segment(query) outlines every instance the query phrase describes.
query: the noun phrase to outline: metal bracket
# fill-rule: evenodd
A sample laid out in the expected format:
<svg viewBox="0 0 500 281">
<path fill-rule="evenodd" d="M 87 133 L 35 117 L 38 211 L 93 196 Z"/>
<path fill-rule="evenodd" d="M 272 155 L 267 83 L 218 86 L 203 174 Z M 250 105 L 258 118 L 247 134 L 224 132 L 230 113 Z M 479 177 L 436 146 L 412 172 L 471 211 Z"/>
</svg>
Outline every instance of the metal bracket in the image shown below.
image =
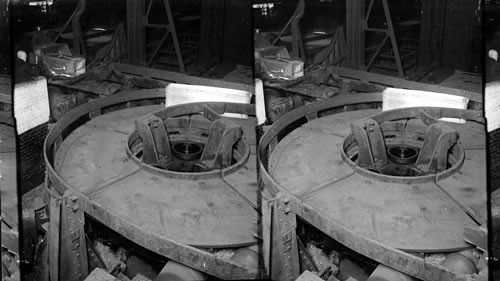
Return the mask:
<svg viewBox="0 0 500 281">
<path fill-rule="evenodd" d="M 135 120 L 135 127 L 142 139 L 143 143 L 143 162 L 148 164 L 160 166 L 164 167 L 168 159 L 172 159 L 172 155 L 169 138 L 163 120 L 157 116 L 151 115 L 148 119 L 141 121 Z"/>
<path fill-rule="evenodd" d="M 272 218 L 271 256 L 272 254 L 270 274 L 272 280 L 293 280 L 297 279 L 300 273 L 300 267 L 299 252 L 296 231 L 296 214 L 291 209 L 289 199 L 282 199 L 273 201 Z"/>
<path fill-rule="evenodd" d="M 423 146 L 418 156 L 416 164 L 418 168 L 425 172 L 436 172 L 446 170 L 448 151 L 457 141 L 457 132 L 449 127 L 440 123 L 436 123 L 429 126 L 427 130 Z"/>
<path fill-rule="evenodd" d="M 350 125 L 355 139 L 358 143 L 359 150 L 358 157 L 358 165 L 364 168 L 373 168 L 377 169 L 387 163 L 387 155 L 383 136 L 378 123 L 372 119 L 364 119 Z"/>
<path fill-rule="evenodd" d="M 223 104 L 219 105 L 214 105 L 216 104 L 212 105 L 206 105 L 203 107 L 204 109 L 203 113 L 204 117 L 211 121 L 214 121 L 220 119 L 221 116 L 224 112 L 224 106 Z"/>
<path fill-rule="evenodd" d="M 241 127 L 237 125 L 229 120 L 220 118 L 214 121 L 211 126 L 209 137 L 201 158 L 201 163 L 210 168 L 224 168 L 231 165 L 233 145 L 239 140 L 241 139 L 242 135 Z"/>
<path fill-rule="evenodd" d="M 84 230 L 84 213 L 80 205 L 78 197 L 70 192 L 66 192 L 62 198 L 60 227 L 59 246 L 60 257 L 59 264 L 59 279 L 50 279 L 53 280 L 81 281 L 89 275 L 88 266 L 87 249 Z"/>
<path fill-rule="evenodd" d="M 457 135 L 456 131 L 438 120 L 428 112 L 420 110 L 412 111 L 408 112 L 400 111 L 383 113 L 373 117 L 361 120 L 351 124 L 351 131 L 358 144 L 359 149 L 357 162 L 360 167 L 378 170 L 388 163 L 387 154 L 383 135 L 381 130 L 379 124 L 387 120 L 399 119 L 413 117 L 419 117 L 423 123 L 429 126 L 426 132 L 426 136 L 415 165 L 420 170 L 425 173 L 433 173 L 446 170 L 448 151 L 457 141 Z"/>
</svg>

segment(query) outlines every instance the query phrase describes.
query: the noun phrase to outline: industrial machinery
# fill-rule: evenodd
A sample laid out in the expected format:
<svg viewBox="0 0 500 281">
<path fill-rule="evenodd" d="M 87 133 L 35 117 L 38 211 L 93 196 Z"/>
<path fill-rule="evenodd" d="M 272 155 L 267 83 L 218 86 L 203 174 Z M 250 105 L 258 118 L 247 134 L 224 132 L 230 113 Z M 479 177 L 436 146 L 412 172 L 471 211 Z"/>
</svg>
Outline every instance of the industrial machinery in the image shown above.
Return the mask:
<svg viewBox="0 0 500 281">
<path fill-rule="evenodd" d="M 90 221 L 97 221 L 132 242 L 169 260 L 162 273 L 165 281 L 194 275 L 188 272 L 197 272 L 197 278 L 244 279 L 263 278 L 257 251 L 259 240 L 257 235 L 260 216 L 258 209 L 256 164 L 255 105 L 232 103 L 193 103 L 165 107 L 165 90 L 139 90 L 107 97 L 82 105 L 64 115 L 46 137 L 44 152 L 47 169 L 46 188 L 49 210 L 48 251 L 50 280 L 83 280 L 99 260 L 88 234 Z M 110 273 L 114 269 L 106 268 Z"/>
<path fill-rule="evenodd" d="M 324 281 L 339 275 L 346 281 L 351 274 L 341 259 L 348 257 L 352 261 L 357 261 L 366 276 L 355 280 L 465 280 L 473 275 L 487 278 L 486 272 L 487 238 L 485 230 L 487 225 L 485 127 L 481 110 L 428 107 L 417 107 L 382 111 L 382 92 L 341 96 L 304 106 L 285 114 L 266 131 L 259 143 L 259 156 L 260 182 L 266 194 L 271 200 L 262 203 L 264 261 L 272 280 L 295 280 L 304 270 L 317 271 Z M 329 260 L 332 265 L 322 270 L 318 265 Z"/>
</svg>

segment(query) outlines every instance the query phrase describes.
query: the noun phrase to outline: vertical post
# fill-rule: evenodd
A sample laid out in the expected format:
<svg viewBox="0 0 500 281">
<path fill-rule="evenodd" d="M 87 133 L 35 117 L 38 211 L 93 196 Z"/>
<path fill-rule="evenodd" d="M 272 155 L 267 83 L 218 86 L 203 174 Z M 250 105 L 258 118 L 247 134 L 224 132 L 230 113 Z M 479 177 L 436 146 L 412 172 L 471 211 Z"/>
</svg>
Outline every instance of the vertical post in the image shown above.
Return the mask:
<svg viewBox="0 0 500 281">
<path fill-rule="evenodd" d="M 86 55 L 85 45 L 83 37 L 83 34 L 80 23 L 80 18 L 83 13 L 84 13 L 86 4 L 86 0 L 79 0 L 76 7 L 74 15 L 72 19 L 73 42 L 73 49 L 75 54 L 82 55 Z"/>
<path fill-rule="evenodd" d="M 404 78 L 404 73 L 398 47 L 396 38 L 393 26 L 389 8 L 387 1 L 388 0 L 382 0 L 384 11 L 387 22 L 388 28 L 388 32 L 389 32 L 393 50 L 394 56 L 395 58 L 398 71 L 398 75 L 402 78 Z"/>
<path fill-rule="evenodd" d="M 289 205 L 289 199 L 284 198 L 280 198 L 278 193 L 278 199 L 273 202 L 272 217 L 272 225 L 271 250 L 272 254 L 270 275 L 272 280 L 296 280 L 300 274 L 300 264 L 298 250 L 296 231 L 296 216 Z"/>
<path fill-rule="evenodd" d="M 48 243 L 48 253 L 49 275 L 51 281 L 59 281 L 59 263 L 60 251 L 59 253 L 60 234 L 59 229 L 60 231 L 61 207 L 61 197 L 57 197 L 48 187 L 47 191 L 49 194 L 49 220 Z M 46 182 L 47 186 L 48 184 L 47 180 Z"/>
<path fill-rule="evenodd" d="M 365 47 L 365 37 L 364 33 L 365 25 L 364 19 L 365 13 L 365 0 L 346 0 L 346 32 L 347 54 L 346 63 L 348 68 L 362 70 L 364 69 L 365 53 L 364 51 Z"/>
<path fill-rule="evenodd" d="M 145 65 L 145 14 L 145 0 L 127 0 L 126 4 L 127 8 L 127 51 L 128 55 L 127 59 L 129 64 L 140 65 Z"/>
<path fill-rule="evenodd" d="M 173 18 L 171 11 L 171 6 L 170 8 L 169 0 L 164 0 L 164 3 L 168 19 L 169 30 L 170 30 L 178 62 L 180 69 L 181 72 L 186 72 L 179 44 L 177 35 Z"/>
<path fill-rule="evenodd" d="M 421 17 L 420 19 L 421 23 L 420 28 L 420 32 L 418 62 L 421 65 L 430 65 L 434 56 L 435 52 L 431 52 L 433 42 L 432 38 L 433 30 L 434 14 L 439 12 L 434 8 L 435 4 L 435 0 L 423 0 L 421 3 Z"/>
<path fill-rule="evenodd" d="M 199 55 L 199 64 L 202 66 L 209 66 L 216 59 L 222 59 L 222 36 L 223 32 L 224 10 L 225 0 L 202 0 L 201 3 L 200 48 Z"/>
<path fill-rule="evenodd" d="M 87 249 L 84 230 L 84 214 L 79 198 L 70 192 L 65 192 L 64 196 L 62 197 L 60 231 L 60 279 L 66 281 L 83 281 L 88 275 L 88 264 Z"/>
</svg>

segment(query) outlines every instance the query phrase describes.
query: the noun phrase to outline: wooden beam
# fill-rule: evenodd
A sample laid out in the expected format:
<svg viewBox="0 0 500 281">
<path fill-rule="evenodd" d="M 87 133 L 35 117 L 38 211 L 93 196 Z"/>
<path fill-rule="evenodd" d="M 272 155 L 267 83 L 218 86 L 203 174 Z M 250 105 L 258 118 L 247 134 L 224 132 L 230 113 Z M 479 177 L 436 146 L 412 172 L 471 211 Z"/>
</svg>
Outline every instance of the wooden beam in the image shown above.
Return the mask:
<svg viewBox="0 0 500 281">
<path fill-rule="evenodd" d="M 145 65 L 146 61 L 145 54 L 145 24 L 146 24 L 144 15 L 145 9 L 145 0 L 127 0 L 126 4 L 127 6 L 127 45 L 128 63 L 136 65 Z"/>
<path fill-rule="evenodd" d="M 366 82 L 373 84 L 377 84 L 386 87 L 392 87 L 427 91 L 444 93 L 462 96 L 467 98 L 481 108 L 472 108 L 475 109 L 482 109 L 483 99 L 482 94 L 469 91 L 445 87 L 438 85 L 427 84 L 418 82 L 410 81 L 400 78 L 362 71 L 332 66 L 328 68 L 328 72 L 341 77 L 344 78 Z"/>
<path fill-rule="evenodd" d="M 199 63 L 201 65 L 208 66 L 212 63 L 221 59 L 222 57 L 222 47 L 224 12 L 224 0 L 203 0 L 201 3 L 201 15 L 200 40 Z"/>
<path fill-rule="evenodd" d="M 365 25 L 364 21 L 365 15 L 365 0 L 346 0 L 346 31 L 347 59 L 346 61 L 347 67 L 354 69 L 364 69 L 365 54 L 364 45 L 365 38 L 364 31 Z"/>
<path fill-rule="evenodd" d="M 248 91 L 254 94 L 254 89 L 253 85 L 248 85 L 231 82 L 220 80 L 204 78 L 186 75 L 181 73 L 162 70 L 136 66 L 132 65 L 113 63 L 111 65 L 112 69 L 116 70 L 124 74 L 135 76 L 148 78 L 156 80 L 166 81 L 174 83 L 179 83 L 199 85 L 219 87 L 229 88 L 234 89 Z"/>
<path fill-rule="evenodd" d="M 8 93 L 1 93 L 0 91 L 0 103 L 3 103 L 12 104 L 12 95 Z"/>
</svg>

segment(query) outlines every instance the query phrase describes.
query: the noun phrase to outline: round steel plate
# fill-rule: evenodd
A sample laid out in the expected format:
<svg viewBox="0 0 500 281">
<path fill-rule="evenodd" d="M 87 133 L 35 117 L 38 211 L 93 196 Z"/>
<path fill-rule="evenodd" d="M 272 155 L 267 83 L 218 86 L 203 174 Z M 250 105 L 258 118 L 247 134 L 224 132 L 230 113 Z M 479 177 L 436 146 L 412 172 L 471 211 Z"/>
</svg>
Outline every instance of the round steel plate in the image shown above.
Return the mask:
<svg viewBox="0 0 500 281">
<path fill-rule="evenodd" d="M 258 213 L 237 190 L 245 187 L 249 178 L 256 180 L 254 157 L 250 157 L 244 167 L 233 173 L 200 180 L 193 180 L 170 177 L 142 169 L 138 163 L 129 158 L 126 152 L 127 141 L 134 128 L 134 121 L 165 107 L 161 106 L 144 106 L 124 109 L 98 116 L 75 130 L 63 141 L 56 154 L 54 166 L 58 174 L 76 190 L 107 210 L 115 216 L 125 219 L 132 225 L 139 227 L 145 233 L 153 233 L 191 246 L 216 248 L 223 247 L 234 247 L 254 244 L 258 242 L 253 234 L 257 232 Z"/>
<path fill-rule="evenodd" d="M 279 141 L 269 158 L 268 167 L 269 173 L 280 186 L 322 215 L 326 222 L 335 222 L 355 233 L 368 237 L 391 247 L 407 251 L 424 252 L 444 252 L 469 247 L 463 238 L 464 224 L 478 225 L 463 210 L 471 214 L 476 220 L 482 222 L 486 222 L 486 168 L 484 140 L 484 125 L 474 122 L 463 124 L 449 124 L 459 132 L 459 141 L 465 151 L 465 161 L 458 171 L 446 178 L 435 177 L 431 180 L 411 182 L 380 180 L 375 177 L 369 177 L 347 164 L 341 156 L 344 140 L 351 132 L 350 123 L 377 113 L 379 110 L 360 110 L 335 114 L 315 119 L 296 129 Z"/>
</svg>

